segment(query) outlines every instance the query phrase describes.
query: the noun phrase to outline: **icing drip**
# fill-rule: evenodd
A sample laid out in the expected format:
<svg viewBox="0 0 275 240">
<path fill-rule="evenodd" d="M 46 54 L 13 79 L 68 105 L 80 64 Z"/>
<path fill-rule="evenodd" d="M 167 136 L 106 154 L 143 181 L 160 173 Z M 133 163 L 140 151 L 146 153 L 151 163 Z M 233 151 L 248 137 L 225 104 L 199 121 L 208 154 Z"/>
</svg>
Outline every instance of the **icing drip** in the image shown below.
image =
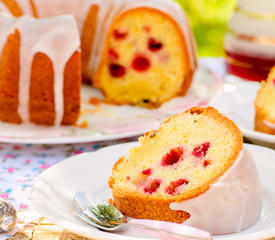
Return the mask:
<svg viewBox="0 0 275 240">
<path fill-rule="evenodd" d="M 30 0 L 16 0 L 16 1 L 24 13 L 25 14 L 30 15 L 30 17 L 33 13 L 30 3 Z"/>
<path fill-rule="evenodd" d="M 6 13 L 10 13 L 10 10 L 7 8 L 5 4 L 0 1 L 0 11 L 4 11 Z"/>
<path fill-rule="evenodd" d="M 203 229 L 208 231 L 215 235 L 241 231 L 251 226 L 256 223 L 260 216 L 262 207 L 262 198 L 261 187 L 256 166 L 254 161 L 249 151 L 245 149 L 240 154 L 238 158 L 228 171 L 221 177 L 220 177 L 216 183 L 212 184 L 208 190 L 202 194 L 194 198 L 178 203 L 171 203 L 169 207 L 173 210 L 182 210 L 190 213 L 190 218 L 183 223 L 185 224 Z"/>
<path fill-rule="evenodd" d="M 33 43 L 38 40 L 40 34 L 36 31 L 33 31 L 32 38 L 29 42 L 28 35 L 34 25 L 29 23 L 29 17 L 25 16 L 18 19 L 17 24 L 15 24 L 15 28 L 19 30 L 21 39 L 20 40 L 20 65 L 19 88 L 19 99 L 18 112 L 23 122 L 29 122 L 29 108 L 28 104 L 30 88 L 30 77 L 31 65 L 34 54 L 31 48 Z M 21 31 L 26 24 L 27 28 Z"/>
<path fill-rule="evenodd" d="M 2 50 L 4 46 L 8 36 L 13 33 L 14 33 L 15 29 L 12 26 L 13 23 L 14 25 L 15 20 L 12 16 L 6 13 L 2 14 L 0 14 L 0 53 L 2 53 Z"/>
</svg>

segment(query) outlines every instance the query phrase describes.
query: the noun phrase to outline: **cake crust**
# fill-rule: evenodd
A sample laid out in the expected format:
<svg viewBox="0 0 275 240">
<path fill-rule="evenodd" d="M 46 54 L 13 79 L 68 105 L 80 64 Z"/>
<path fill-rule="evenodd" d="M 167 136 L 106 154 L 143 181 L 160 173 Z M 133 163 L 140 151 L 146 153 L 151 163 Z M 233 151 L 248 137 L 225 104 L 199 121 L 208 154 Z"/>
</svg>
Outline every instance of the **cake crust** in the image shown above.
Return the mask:
<svg viewBox="0 0 275 240">
<path fill-rule="evenodd" d="M 38 18 L 38 15 L 36 6 L 34 2 L 34 0 L 28 0 L 30 1 L 30 5 L 33 13 L 33 16 L 36 18 Z"/>
<path fill-rule="evenodd" d="M 264 122 L 268 122 L 275 125 L 275 119 L 273 119 L 270 115 L 270 111 L 268 111 L 267 106 L 271 103 L 262 100 L 263 97 L 269 97 L 265 94 L 270 94 L 266 91 L 271 88 L 274 87 L 273 91 L 275 91 L 275 87 L 271 85 L 274 83 L 272 82 L 275 78 L 275 67 L 273 67 L 270 72 L 267 81 L 263 81 L 261 82 L 261 86 L 257 94 L 254 104 L 256 113 L 255 114 L 255 125 L 254 123 L 255 130 L 261 132 L 269 134 L 275 135 L 275 129 L 269 126 Z"/>
<path fill-rule="evenodd" d="M 33 59 L 30 88 L 29 111 L 30 121 L 37 124 L 46 125 L 54 125 L 56 113 L 55 114 L 54 91 L 54 73 L 53 64 L 50 58 L 46 54 L 42 53 L 36 53 Z"/>
<path fill-rule="evenodd" d="M 99 5 L 93 5 L 89 10 L 88 14 L 84 23 L 84 24 L 81 37 L 81 45 L 83 50 L 82 55 L 82 68 L 83 76 L 85 80 L 85 82 L 86 82 L 90 81 L 88 80 L 90 76 L 89 69 L 89 65 L 92 54 L 92 50 L 96 33 L 97 21 L 99 9 Z"/>
<path fill-rule="evenodd" d="M 18 99 L 19 91 L 19 76 L 20 68 L 19 64 L 20 54 L 20 47 L 21 37 L 17 28 L 15 32 L 9 35 L 2 51 L 0 66 L 0 119 L 7 122 L 16 123 L 21 124 L 22 120 L 17 111 L 19 103 Z"/>
<path fill-rule="evenodd" d="M 74 124 L 77 120 L 80 114 L 81 102 L 81 67 L 81 53 L 77 50 L 71 57 L 67 63 L 65 67 L 64 74 L 64 88 L 63 92 L 64 98 L 64 112 L 62 122 L 63 125 L 70 125 Z"/>
</svg>

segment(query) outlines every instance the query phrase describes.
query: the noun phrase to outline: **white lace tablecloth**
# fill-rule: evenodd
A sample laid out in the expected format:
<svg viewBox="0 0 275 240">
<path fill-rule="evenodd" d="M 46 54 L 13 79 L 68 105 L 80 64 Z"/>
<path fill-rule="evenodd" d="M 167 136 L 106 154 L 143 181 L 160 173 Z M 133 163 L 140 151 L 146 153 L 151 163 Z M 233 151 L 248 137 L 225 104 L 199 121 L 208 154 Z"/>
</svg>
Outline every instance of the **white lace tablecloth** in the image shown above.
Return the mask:
<svg viewBox="0 0 275 240">
<path fill-rule="evenodd" d="M 32 184 L 38 175 L 48 168 L 57 163 L 71 156 L 85 152 L 90 152 L 109 145 L 131 141 L 136 139 L 123 139 L 121 140 L 97 143 L 96 143 L 61 145 L 28 145 L 0 144 L 0 197 L 9 201 L 15 206 L 18 212 L 18 227 L 19 227 L 39 217 L 39 216 L 32 208 L 30 200 L 30 193 Z M 221 58 L 204 58 L 199 60 L 201 64 L 206 66 L 222 76 L 225 73 L 224 66 L 224 60 Z M 16 230 L 7 234 L 0 234 L 0 240 L 5 239 L 13 234 Z"/>
</svg>

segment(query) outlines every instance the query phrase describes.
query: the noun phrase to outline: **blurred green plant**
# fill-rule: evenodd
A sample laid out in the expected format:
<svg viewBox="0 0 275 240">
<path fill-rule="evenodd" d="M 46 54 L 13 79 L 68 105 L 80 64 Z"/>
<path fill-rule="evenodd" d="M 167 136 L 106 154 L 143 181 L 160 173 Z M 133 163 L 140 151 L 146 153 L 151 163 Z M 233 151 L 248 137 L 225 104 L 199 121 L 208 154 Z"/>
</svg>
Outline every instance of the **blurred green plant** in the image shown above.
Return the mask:
<svg viewBox="0 0 275 240">
<path fill-rule="evenodd" d="M 227 29 L 227 25 L 230 18 L 235 5 L 237 0 L 176 0 L 185 10 L 190 20 L 197 44 L 197 47 L 199 56 L 214 56 L 218 57 L 223 55 L 223 43 L 224 35 Z"/>
</svg>

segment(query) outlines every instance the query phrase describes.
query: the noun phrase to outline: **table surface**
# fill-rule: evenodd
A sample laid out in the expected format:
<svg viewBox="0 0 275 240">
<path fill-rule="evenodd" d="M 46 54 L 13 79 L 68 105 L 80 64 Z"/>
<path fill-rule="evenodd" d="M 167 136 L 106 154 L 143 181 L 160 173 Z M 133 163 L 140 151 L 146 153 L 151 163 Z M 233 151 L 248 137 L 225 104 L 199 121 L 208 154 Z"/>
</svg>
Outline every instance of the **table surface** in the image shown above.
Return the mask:
<svg viewBox="0 0 275 240">
<path fill-rule="evenodd" d="M 21 227 L 27 223 L 39 217 L 39 216 L 32 208 L 30 198 L 30 193 L 32 185 L 38 175 L 53 165 L 71 156 L 85 152 L 91 152 L 101 148 L 115 144 L 127 142 L 136 140 L 136 138 L 132 138 L 130 139 L 124 139 L 113 141 L 109 141 L 97 143 L 77 144 L 55 145 L 33 145 L 29 144 L 25 145 L 3 144 L 0 144 L 0 197 L 9 201 L 15 206 L 18 212 L 18 227 Z M 224 59 L 220 58 L 204 58 L 200 60 L 200 64 L 206 66 L 221 75 L 225 75 L 224 64 Z M 0 240 L 10 237 L 16 230 L 7 234 L 0 234 Z"/>
</svg>

